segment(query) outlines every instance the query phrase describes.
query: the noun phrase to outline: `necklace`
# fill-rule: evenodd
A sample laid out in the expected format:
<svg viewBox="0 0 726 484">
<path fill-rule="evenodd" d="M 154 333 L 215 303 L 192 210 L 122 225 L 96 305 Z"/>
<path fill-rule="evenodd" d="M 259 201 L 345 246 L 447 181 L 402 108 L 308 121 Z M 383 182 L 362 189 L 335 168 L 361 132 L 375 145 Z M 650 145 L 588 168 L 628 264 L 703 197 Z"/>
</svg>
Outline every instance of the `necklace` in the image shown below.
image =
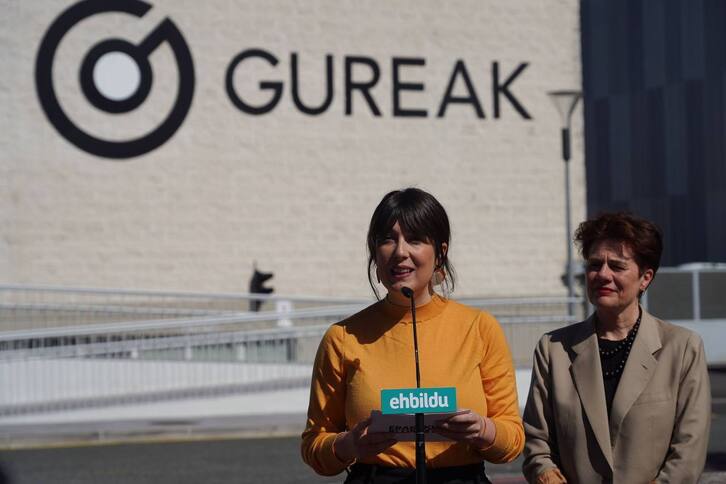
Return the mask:
<svg viewBox="0 0 726 484">
<path fill-rule="evenodd" d="M 602 364 L 606 361 L 621 353 L 620 360 L 613 369 L 605 370 L 603 367 L 603 376 L 607 379 L 618 377 L 622 374 L 634 341 L 638 331 L 642 316 L 642 310 L 639 314 L 638 318 L 626 337 L 626 338 L 618 342 L 616 346 L 610 349 L 606 349 L 599 345 L 599 351 Z"/>
</svg>

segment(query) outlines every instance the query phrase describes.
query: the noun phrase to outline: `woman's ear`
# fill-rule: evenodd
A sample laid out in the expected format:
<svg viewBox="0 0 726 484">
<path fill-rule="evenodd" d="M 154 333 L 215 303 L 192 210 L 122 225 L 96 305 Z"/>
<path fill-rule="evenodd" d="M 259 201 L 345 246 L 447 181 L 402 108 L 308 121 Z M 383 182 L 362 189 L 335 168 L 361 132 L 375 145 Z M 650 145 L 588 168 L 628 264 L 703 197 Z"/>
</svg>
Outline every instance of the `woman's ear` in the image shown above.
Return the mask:
<svg viewBox="0 0 726 484">
<path fill-rule="evenodd" d="M 441 244 L 441 248 L 440 252 L 445 260 L 445 256 L 446 257 L 448 249 L 448 244 L 444 242 L 444 243 Z M 443 265 L 443 261 L 442 259 L 437 257 L 436 264 L 436 268 L 441 268 Z"/>
<path fill-rule="evenodd" d="M 654 276 L 654 272 L 650 267 L 643 272 L 641 276 L 641 281 L 639 289 L 641 293 L 646 291 L 651 282 Z"/>
</svg>

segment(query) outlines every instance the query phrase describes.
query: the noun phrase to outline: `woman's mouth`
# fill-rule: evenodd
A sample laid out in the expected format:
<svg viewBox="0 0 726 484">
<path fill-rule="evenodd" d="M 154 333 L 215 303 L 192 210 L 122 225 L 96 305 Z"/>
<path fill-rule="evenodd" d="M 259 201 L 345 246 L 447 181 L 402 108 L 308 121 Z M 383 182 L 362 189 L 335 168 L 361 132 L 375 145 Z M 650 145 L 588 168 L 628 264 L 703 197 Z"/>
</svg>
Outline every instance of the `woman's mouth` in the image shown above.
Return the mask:
<svg viewBox="0 0 726 484">
<path fill-rule="evenodd" d="M 615 292 L 613 289 L 605 288 L 599 288 L 596 290 L 596 294 L 599 296 L 604 296 L 609 295 Z"/>
<path fill-rule="evenodd" d="M 414 271 L 412 268 L 402 267 L 395 267 L 390 270 L 391 277 L 395 280 L 400 280 L 404 279 L 410 275 Z"/>
</svg>

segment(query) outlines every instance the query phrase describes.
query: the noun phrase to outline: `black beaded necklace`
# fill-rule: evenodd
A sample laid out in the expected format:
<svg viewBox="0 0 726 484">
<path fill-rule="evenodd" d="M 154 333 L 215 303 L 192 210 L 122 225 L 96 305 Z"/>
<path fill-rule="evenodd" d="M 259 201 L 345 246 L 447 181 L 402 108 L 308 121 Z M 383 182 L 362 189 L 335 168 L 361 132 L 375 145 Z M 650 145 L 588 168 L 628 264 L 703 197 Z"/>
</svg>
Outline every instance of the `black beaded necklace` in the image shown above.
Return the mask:
<svg viewBox="0 0 726 484">
<path fill-rule="evenodd" d="M 619 341 L 617 345 L 610 349 L 606 349 L 599 345 L 599 350 L 601 361 L 608 360 L 622 353 L 620 360 L 615 367 L 609 370 L 603 369 L 603 376 L 607 379 L 619 377 L 622 374 L 634 341 L 638 331 L 642 316 L 642 311 L 639 311 L 639 315 L 635 323 L 624 340 Z"/>
</svg>

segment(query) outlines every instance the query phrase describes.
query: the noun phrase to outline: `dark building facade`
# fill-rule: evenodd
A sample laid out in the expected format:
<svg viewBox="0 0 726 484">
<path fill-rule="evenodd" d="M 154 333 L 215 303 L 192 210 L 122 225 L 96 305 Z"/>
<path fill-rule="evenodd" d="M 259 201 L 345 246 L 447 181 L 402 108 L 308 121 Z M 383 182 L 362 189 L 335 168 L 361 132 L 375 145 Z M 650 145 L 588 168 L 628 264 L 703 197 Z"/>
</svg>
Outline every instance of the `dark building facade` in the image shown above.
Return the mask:
<svg viewBox="0 0 726 484">
<path fill-rule="evenodd" d="M 671 266 L 689 262 L 726 262 L 726 2 L 719 0 L 581 0 L 581 14 L 588 214 L 593 215 L 604 210 L 628 210 L 657 222 L 665 233 L 665 249 L 662 264 Z"/>
</svg>

